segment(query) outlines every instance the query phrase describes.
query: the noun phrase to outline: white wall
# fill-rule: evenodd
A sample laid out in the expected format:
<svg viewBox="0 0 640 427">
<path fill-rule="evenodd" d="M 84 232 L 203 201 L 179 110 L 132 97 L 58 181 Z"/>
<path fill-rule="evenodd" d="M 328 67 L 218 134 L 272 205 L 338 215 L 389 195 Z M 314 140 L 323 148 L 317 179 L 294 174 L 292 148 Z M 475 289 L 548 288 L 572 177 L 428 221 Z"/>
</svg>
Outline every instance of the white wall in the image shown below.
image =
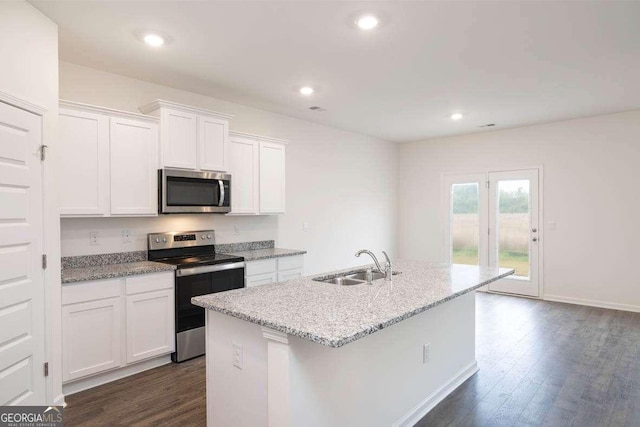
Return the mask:
<svg viewBox="0 0 640 427">
<path fill-rule="evenodd" d="M 558 225 L 554 231 L 542 227 L 541 241 L 544 246 L 544 298 L 623 308 L 640 311 L 640 282 L 635 273 L 635 264 L 640 256 L 640 110 L 622 113 L 493 132 L 439 139 L 401 145 L 399 157 L 399 181 L 398 254 L 400 258 L 434 260 L 443 260 L 443 225 L 440 218 L 441 177 L 443 173 L 475 172 L 544 165 L 544 224 L 554 222 Z"/>
<path fill-rule="evenodd" d="M 0 68 L 0 91 L 45 108 L 47 112 L 43 119 L 43 143 L 50 147 L 49 161 L 45 165 L 44 189 L 45 193 L 45 227 L 44 246 L 49 258 L 49 269 L 45 272 L 47 347 L 47 359 L 50 363 L 51 373 L 47 384 L 48 404 L 61 397 L 61 352 L 59 336 L 60 326 L 60 278 L 59 247 L 60 233 L 55 200 L 55 187 L 53 174 L 49 173 L 55 163 L 55 152 L 57 144 L 58 104 L 58 26 L 29 4 L 23 1 L 0 2 L 0 57 L 2 61 Z"/>
<path fill-rule="evenodd" d="M 63 62 L 60 66 L 60 98 L 129 111 L 138 111 L 138 107 L 159 98 L 236 115 L 229 126 L 233 130 L 287 139 L 287 210 L 286 215 L 254 218 L 225 217 L 220 215 L 184 216 L 137 219 L 66 219 L 62 221 L 62 248 L 63 256 L 146 249 L 144 240 L 146 232 L 214 228 L 220 243 L 261 239 L 274 239 L 278 247 L 306 249 L 308 253 L 305 258 L 305 273 L 313 273 L 365 263 L 353 256 L 357 249 L 368 248 L 377 252 L 387 249 L 394 253 L 397 165 L 397 145 L 376 139 L 205 96 Z M 129 245 L 121 243 L 121 229 L 132 228 L 137 238 Z M 89 246 L 89 233 L 92 229 L 100 232 L 103 238 L 100 246 Z M 302 232 L 302 222 L 309 222 L 310 232 Z M 240 236 L 234 235 L 234 225 L 240 226 Z"/>
</svg>

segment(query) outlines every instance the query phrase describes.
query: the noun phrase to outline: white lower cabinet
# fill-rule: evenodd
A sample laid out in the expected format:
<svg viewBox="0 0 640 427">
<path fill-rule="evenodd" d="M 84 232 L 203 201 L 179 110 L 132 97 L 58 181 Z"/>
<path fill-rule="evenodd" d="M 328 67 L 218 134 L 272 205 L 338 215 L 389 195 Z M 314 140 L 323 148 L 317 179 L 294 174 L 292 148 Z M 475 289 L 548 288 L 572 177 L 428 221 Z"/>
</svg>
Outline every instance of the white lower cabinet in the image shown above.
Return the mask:
<svg viewBox="0 0 640 427">
<path fill-rule="evenodd" d="M 173 332 L 173 319 L 174 295 L 173 290 L 163 290 L 127 296 L 126 303 L 127 322 L 126 327 L 127 341 L 126 362 L 133 363 L 151 357 L 173 352 L 175 339 Z"/>
<path fill-rule="evenodd" d="M 252 261 L 245 262 L 245 283 L 246 287 L 250 287 L 289 280 L 303 277 L 303 255 L 297 255 L 285 257 Z"/>
<path fill-rule="evenodd" d="M 174 272 L 162 272 L 121 278 L 84 282 L 62 285 L 62 324 L 63 382 L 67 383 L 118 368 L 125 367 L 129 364 L 174 352 Z"/>
<path fill-rule="evenodd" d="M 120 334 L 122 321 L 121 316 L 122 300 L 118 297 L 63 306 L 62 310 L 63 326 L 63 381 L 69 381 L 119 367 L 121 363 Z"/>
</svg>

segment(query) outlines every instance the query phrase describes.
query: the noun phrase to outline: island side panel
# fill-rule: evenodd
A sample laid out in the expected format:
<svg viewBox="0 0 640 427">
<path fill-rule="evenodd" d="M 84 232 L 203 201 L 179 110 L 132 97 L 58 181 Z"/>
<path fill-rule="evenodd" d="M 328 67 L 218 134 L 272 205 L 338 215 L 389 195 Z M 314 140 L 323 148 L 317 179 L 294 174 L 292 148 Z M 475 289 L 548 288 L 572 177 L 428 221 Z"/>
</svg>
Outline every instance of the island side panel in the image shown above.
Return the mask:
<svg viewBox="0 0 640 427">
<path fill-rule="evenodd" d="M 285 426 L 328 427 L 339 425 L 359 426 L 386 425 L 412 425 L 467 378 L 477 371 L 475 359 L 475 293 L 471 292 L 339 348 L 332 348 L 288 335 L 284 355 L 278 350 L 269 361 L 268 339 L 259 325 L 207 310 L 207 425 L 219 427 L 247 425 L 277 427 Z M 288 395 L 271 394 L 280 401 L 268 403 L 270 362 L 275 368 L 271 372 L 282 371 L 283 360 L 288 364 Z M 242 369 L 233 366 L 233 343 L 242 345 Z M 430 346 L 430 359 L 423 364 L 423 346 L 427 342 Z M 281 390 L 283 375 L 272 381 L 271 388 Z M 289 407 L 289 416 L 283 418 L 281 410 Z M 269 419 L 280 421 L 269 426 Z M 269 416 L 269 410 L 278 412 Z"/>
<path fill-rule="evenodd" d="M 260 326 L 209 310 L 207 310 L 206 321 L 206 381 L 207 425 L 216 427 L 235 426 L 267 426 L 267 345 Z M 242 368 L 234 367 L 234 343 L 242 346 Z"/>
<path fill-rule="evenodd" d="M 310 427 L 346 425 L 351 427 L 381 425 L 412 425 L 465 380 L 477 371 L 475 356 L 475 293 L 471 292 L 340 348 L 331 348 L 290 336 L 291 425 Z M 430 346 L 429 360 L 423 364 L 423 346 L 427 342 Z"/>
</svg>

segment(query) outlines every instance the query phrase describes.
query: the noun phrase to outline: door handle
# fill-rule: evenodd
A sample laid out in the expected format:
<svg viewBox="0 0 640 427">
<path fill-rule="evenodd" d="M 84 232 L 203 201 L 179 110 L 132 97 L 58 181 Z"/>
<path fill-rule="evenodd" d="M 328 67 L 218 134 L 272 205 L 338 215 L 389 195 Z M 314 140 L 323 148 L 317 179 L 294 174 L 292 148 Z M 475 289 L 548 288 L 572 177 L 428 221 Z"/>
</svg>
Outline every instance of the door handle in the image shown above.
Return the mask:
<svg viewBox="0 0 640 427">
<path fill-rule="evenodd" d="M 535 237 L 533 237 L 532 240 L 533 242 L 537 242 L 539 240 Z"/>
<path fill-rule="evenodd" d="M 537 228 L 533 228 L 532 231 L 534 233 L 538 232 L 537 231 Z"/>
</svg>

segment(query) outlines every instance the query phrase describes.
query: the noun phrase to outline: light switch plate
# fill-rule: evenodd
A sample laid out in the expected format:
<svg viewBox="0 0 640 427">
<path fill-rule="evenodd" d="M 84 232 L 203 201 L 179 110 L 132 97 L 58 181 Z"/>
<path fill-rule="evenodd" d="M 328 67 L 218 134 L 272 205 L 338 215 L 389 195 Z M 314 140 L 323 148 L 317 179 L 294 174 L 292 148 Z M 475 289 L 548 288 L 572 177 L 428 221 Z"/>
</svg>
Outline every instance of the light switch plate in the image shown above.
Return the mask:
<svg viewBox="0 0 640 427">
<path fill-rule="evenodd" d="M 236 235 L 240 235 L 240 228 L 237 224 L 235 227 L 234 225 L 234 234 Z"/>
<path fill-rule="evenodd" d="M 303 230 L 304 232 L 308 232 L 309 230 L 309 223 L 307 222 L 303 222 Z"/>
<path fill-rule="evenodd" d="M 548 222 L 547 225 L 547 229 L 550 230 L 555 230 L 556 228 L 556 222 Z"/>
</svg>

